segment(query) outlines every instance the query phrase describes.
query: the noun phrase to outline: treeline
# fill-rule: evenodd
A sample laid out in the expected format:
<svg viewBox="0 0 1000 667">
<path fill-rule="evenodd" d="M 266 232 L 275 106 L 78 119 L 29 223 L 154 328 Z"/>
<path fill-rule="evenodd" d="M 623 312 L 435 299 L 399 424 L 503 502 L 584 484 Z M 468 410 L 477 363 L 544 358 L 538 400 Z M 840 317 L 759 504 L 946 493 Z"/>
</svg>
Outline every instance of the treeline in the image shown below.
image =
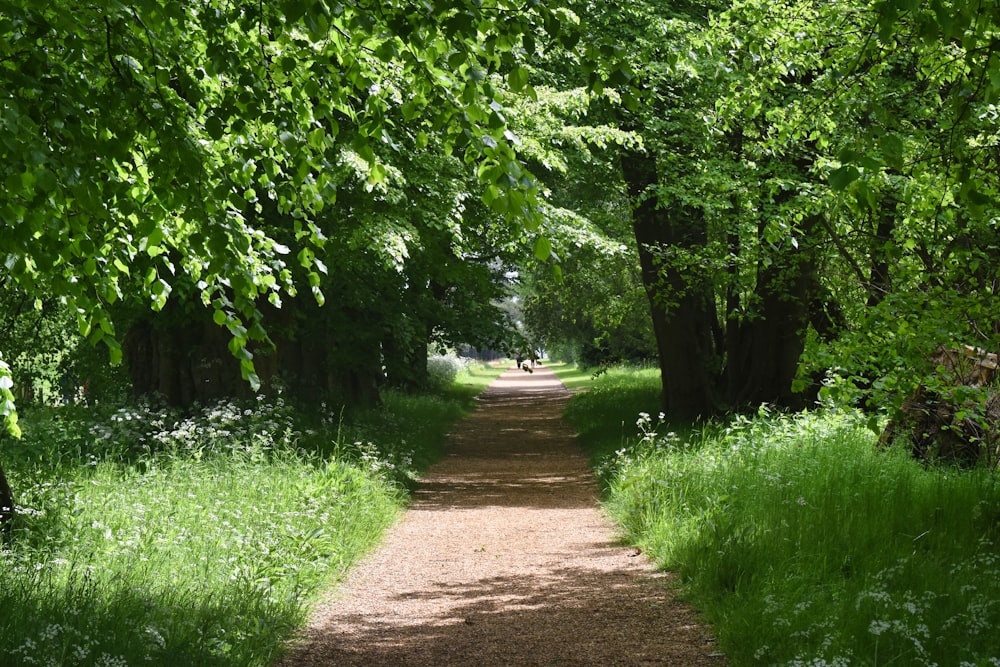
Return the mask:
<svg viewBox="0 0 1000 667">
<path fill-rule="evenodd" d="M 679 418 L 694 418 L 766 403 L 795 408 L 813 405 L 820 392 L 879 409 L 897 408 L 920 387 L 944 390 L 961 382 L 962 370 L 941 375 L 940 350 L 967 350 L 990 365 L 989 353 L 1000 349 L 1000 324 L 994 307 L 1000 266 L 997 231 L 1000 64 L 996 50 L 996 3 L 749 1 L 733 2 L 641 2 L 613 8 L 589 4 L 575 7 L 595 49 L 617 49 L 629 65 L 627 83 L 601 91 L 599 70 L 562 70 L 555 79 L 569 79 L 592 94 L 585 121 L 627 134 L 614 149 L 585 151 L 565 178 L 553 181 L 555 196 L 584 202 L 583 214 L 601 223 L 605 245 L 596 259 L 573 250 L 579 237 L 564 233 L 559 250 L 571 255 L 568 263 L 588 276 L 586 289 L 571 276 L 561 286 L 537 280 L 531 301 L 560 318 L 540 317 L 543 330 L 599 340 L 620 341 L 638 290 L 645 290 L 663 382 L 662 408 Z M 984 426 L 989 392 L 965 384 L 957 401 Z M 627 334 L 650 341 L 647 327 L 630 325 Z"/>
</svg>

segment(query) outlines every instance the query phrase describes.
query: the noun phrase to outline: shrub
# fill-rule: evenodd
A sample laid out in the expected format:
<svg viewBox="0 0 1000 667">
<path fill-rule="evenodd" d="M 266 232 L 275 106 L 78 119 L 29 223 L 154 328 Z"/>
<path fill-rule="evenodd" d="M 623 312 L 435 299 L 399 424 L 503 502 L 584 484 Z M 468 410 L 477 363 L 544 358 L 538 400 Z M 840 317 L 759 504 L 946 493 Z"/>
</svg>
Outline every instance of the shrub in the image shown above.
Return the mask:
<svg viewBox="0 0 1000 667">
<path fill-rule="evenodd" d="M 459 372 L 467 365 L 468 361 L 451 354 L 445 355 L 436 355 L 428 357 L 427 366 L 429 382 L 433 387 L 444 387 L 454 382 Z"/>
</svg>

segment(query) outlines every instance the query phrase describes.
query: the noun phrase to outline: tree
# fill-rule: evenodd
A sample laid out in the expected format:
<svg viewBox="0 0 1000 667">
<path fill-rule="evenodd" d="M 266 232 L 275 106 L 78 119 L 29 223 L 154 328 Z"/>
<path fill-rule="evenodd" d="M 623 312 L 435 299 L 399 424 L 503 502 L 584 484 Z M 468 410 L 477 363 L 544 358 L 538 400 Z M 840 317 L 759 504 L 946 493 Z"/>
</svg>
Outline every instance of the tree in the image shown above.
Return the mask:
<svg viewBox="0 0 1000 667">
<path fill-rule="evenodd" d="M 250 342 L 266 340 L 259 304 L 306 291 L 322 303 L 321 266 L 313 259 L 330 231 L 320 223 L 334 224 L 344 157 L 350 154 L 372 188 L 386 183 L 390 167 L 377 156 L 399 133 L 414 134 L 421 145 L 434 135 L 436 151 L 459 154 L 463 164 L 474 165 L 490 208 L 534 227 L 535 182 L 519 165 L 497 97 L 499 79 L 520 91 L 526 86 L 519 58 L 542 47 L 547 39 L 572 38 L 572 16 L 537 2 L 528 10 L 515 3 L 439 2 L 420 5 L 360 2 L 351 4 L 290 1 L 278 3 L 169 2 L 64 4 L 7 2 L 0 4 L 0 136 L 1 218 L 0 249 L 6 278 L 32 296 L 44 288 L 75 311 L 80 332 L 94 343 L 105 343 L 114 362 L 122 356 L 111 307 L 126 297 L 153 310 L 162 310 L 178 284 L 190 283 L 189 297 L 212 310 L 212 319 L 228 332 L 230 350 L 250 384 L 258 382 Z M 4 399 L 3 412 L 9 431 L 17 430 L 12 399 Z"/>
<path fill-rule="evenodd" d="M 637 256 L 632 246 L 627 199 L 616 157 L 618 145 L 638 146 L 639 138 L 604 122 L 608 114 L 600 112 L 608 105 L 604 95 L 593 95 L 582 87 L 560 90 L 548 85 L 536 85 L 537 99 L 522 100 L 514 108 L 512 124 L 522 143 L 522 153 L 546 191 L 547 203 L 539 210 L 544 219 L 544 236 L 536 236 L 535 244 L 541 258 L 553 255 L 549 263 L 521 263 L 518 290 L 530 339 L 549 350 L 562 349 L 571 351 L 577 361 L 590 365 L 619 360 L 646 360 L 656 355 L 645 307 Z M 537 72 L 538 78 L 545 82 L 546 71 Z"/>
<path fill-rule="evenodd" d="M 987 155 L 996 144 L 995 85 L 985 83 L 997 69 L 991 20 L 966 11 L 942 28 L 947 12 L 911 7 L 913 3 L 748 2 L 719 7 L 716 14 L 696 5 L 638 2 L 624 12 L 587 15 L 583 23 L 632 49 L 636 103 L 623 109 L 623 126 L 642 135 L 644 150 L 625 152 L 622 167 L 634 201 L 634 224 L 661 357 L 665 407 L 680 418 L 758 402 L 800 405 L 801 371 L 852 363 L 856 374 L 901 380 L 896 358 L 912 366 L 936 345 L 989 339 L 996 327 L 987 314 L 996 273 L 994 232 L 996 173 Z M 928 296 L 941 315 L 926 319 Z"/>
<path fill-rule="evenodd" d="M 817 370 L 834 367 L 879 391 L 872 404 L 898 404 L 923 378 L 938 346 L 973 345 L 996 349 L 996 325 L 989 313 L 997 267 L 995 260 L 996 170 L 987 155 L 996 142 L 996 122 L 990 111 L 997 95 L 983 81 L 999 65 L 994 54 L 971 33 L 990 24 L 988 17 L 966 24 L 967 39 L 956 41 L 931 40 L 926 19 L 940 14 L 919 9 L 913 19 L 899 19 L 890 31 L 876 24 L 878 6 L 861 2 L 832 8 L 821 3 L 789 3 L 779 14 L 761 3 L 742 3 L 720 18 L 720 34 L 739 35 L 713 44 L 713 52 L 742 54 L 742 59 L 723 60 L 721 70 L 732 85 L 715 123 L 742 132 L 754 118 L 757 129 L 749 157 L 757 163 L 774 155 L 800 156 L 798 175 L 785 188 L 796 193 L 798 211 L 779 219 L 799 240 L 813 238 L 824 251 L 815 255 L 823 293 L 829 313 L 839 313 L 839 336 L 807 352 L 806 362 Z"/>
</svg>

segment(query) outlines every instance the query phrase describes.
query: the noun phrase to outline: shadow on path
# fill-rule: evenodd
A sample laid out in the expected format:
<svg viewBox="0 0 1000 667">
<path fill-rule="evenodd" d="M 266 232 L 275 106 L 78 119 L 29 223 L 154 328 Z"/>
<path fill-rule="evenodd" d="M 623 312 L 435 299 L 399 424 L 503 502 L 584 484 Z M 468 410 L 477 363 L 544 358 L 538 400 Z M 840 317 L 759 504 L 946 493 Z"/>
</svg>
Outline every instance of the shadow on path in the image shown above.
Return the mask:
<svg viewBox="0 0 1000 667">
<path fill-rule="evenodd" d="M 337 596 L 320 606 L 301 643 L 281 665 L 341 666 L 366 665 L 476 666 L 521 665 L 723 665 L 707 629 L 692 611 L 672 598 L 667 574 L 658 573 L 644 557 L 614 541 L 613 529 L 598 507 L 598 488 L 570 429 L 560 417 L 569 394 L 551 371 L 539 367 L 534 374 L 509 370 L 482 395 L 477 411 L 455 427 L 445 459 L 428 471 L 403 519 L 390 532 L 383 546 L 355 571 Z"/>
</svg>

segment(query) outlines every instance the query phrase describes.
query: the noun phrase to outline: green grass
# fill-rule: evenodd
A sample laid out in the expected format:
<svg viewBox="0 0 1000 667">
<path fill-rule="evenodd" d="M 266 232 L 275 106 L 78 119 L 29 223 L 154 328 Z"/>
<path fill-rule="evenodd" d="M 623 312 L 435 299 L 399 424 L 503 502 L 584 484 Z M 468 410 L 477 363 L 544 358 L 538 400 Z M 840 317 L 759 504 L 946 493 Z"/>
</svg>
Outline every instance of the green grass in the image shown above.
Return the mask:
<svg viewBox="0 0 1000 667">
<path fill-rule="evenodd" d="M 571 363 L 545 361 L 545 367 L 555 372 L 566 388 L 572 391 L 582 391 L 589 390 L 594 382 L 593 369 L 585 369 Z"/>
<path fill-rule="evenodd" d="M 684 592 L 714 625 L 721 647 L 734 665 L 1000 665 L 1000 544 L 1000 489 L 996 476 L 985 471 L 963 472 L 950 469 L 925 469 L 899 450 L 879 451 L 862 415 L 832 411 L 788 416 L 761 414 L 695 430 L 668 427 L 654 417 L 638 418 L 638 434 L 625 443 L 607 427 L 591 429 L 587 424 L 618 419 L 629 398 L 646 390 L 644 379 L 608 378 L 606 389 L 574 397 L 568 413 L 585 440 L 608 438 L 601 451 L 617 448 L 603 463 L 608 485 L 607 505 L 627 535 L 666 568 L 680 572 Z"/>
<path fill-rule="evenodd" d="M 635 423 L 639 413 L 656 414 L 659 406 L 660 387 L 658 371 L 651 369 L 637 369 L 620 367 L 601 374 L 594 378 L 591 371 L 580 371 L 574 367 L 570 367 L 570 379 L 577 377 L 577 387 L 588 391 L 574 395 L 567 407 L 565 416 L 578 432 L 580 443 L 590 455 L 591 461 L 600 474 L 602 483 L 607 484 L 606 469 L 601 465 L 617 450 L 636 439 L 638 431 Z M 562 379 L 564 370 L 555 369 Z"/>
<path fill-rule="evenodd" d="M 484 390 L 509 367 L 504 364 L 491 364 L 480 362 L 471 362 L 463 366 L 452 386 L 452 391 L 457 391 L 467 395 L 475 395 Z"/>
<path fill-rule="evenodd" d="M 434 397 L 388 393 L 380 410 L 354 413 L 332 409 L 304 416 L 279 401 L 216 405 L 192 417 L 149 407 L 117 410 L 69 408 L 31 410 L 21 418 L 26 435 L 22 442 L 5 441 L 0 451 L 20 506 L 15 528 L 0 549 L 0 654 L 3 666 L 42 665 L 269 665 L 281 651 L 282 644 L 301 625 L 318 594 L 375 544 L 407 499 L 406 483 L 439 455 L 446 430 L 470 408 L 470 389 L 456 389 Z"/>
</svg>

